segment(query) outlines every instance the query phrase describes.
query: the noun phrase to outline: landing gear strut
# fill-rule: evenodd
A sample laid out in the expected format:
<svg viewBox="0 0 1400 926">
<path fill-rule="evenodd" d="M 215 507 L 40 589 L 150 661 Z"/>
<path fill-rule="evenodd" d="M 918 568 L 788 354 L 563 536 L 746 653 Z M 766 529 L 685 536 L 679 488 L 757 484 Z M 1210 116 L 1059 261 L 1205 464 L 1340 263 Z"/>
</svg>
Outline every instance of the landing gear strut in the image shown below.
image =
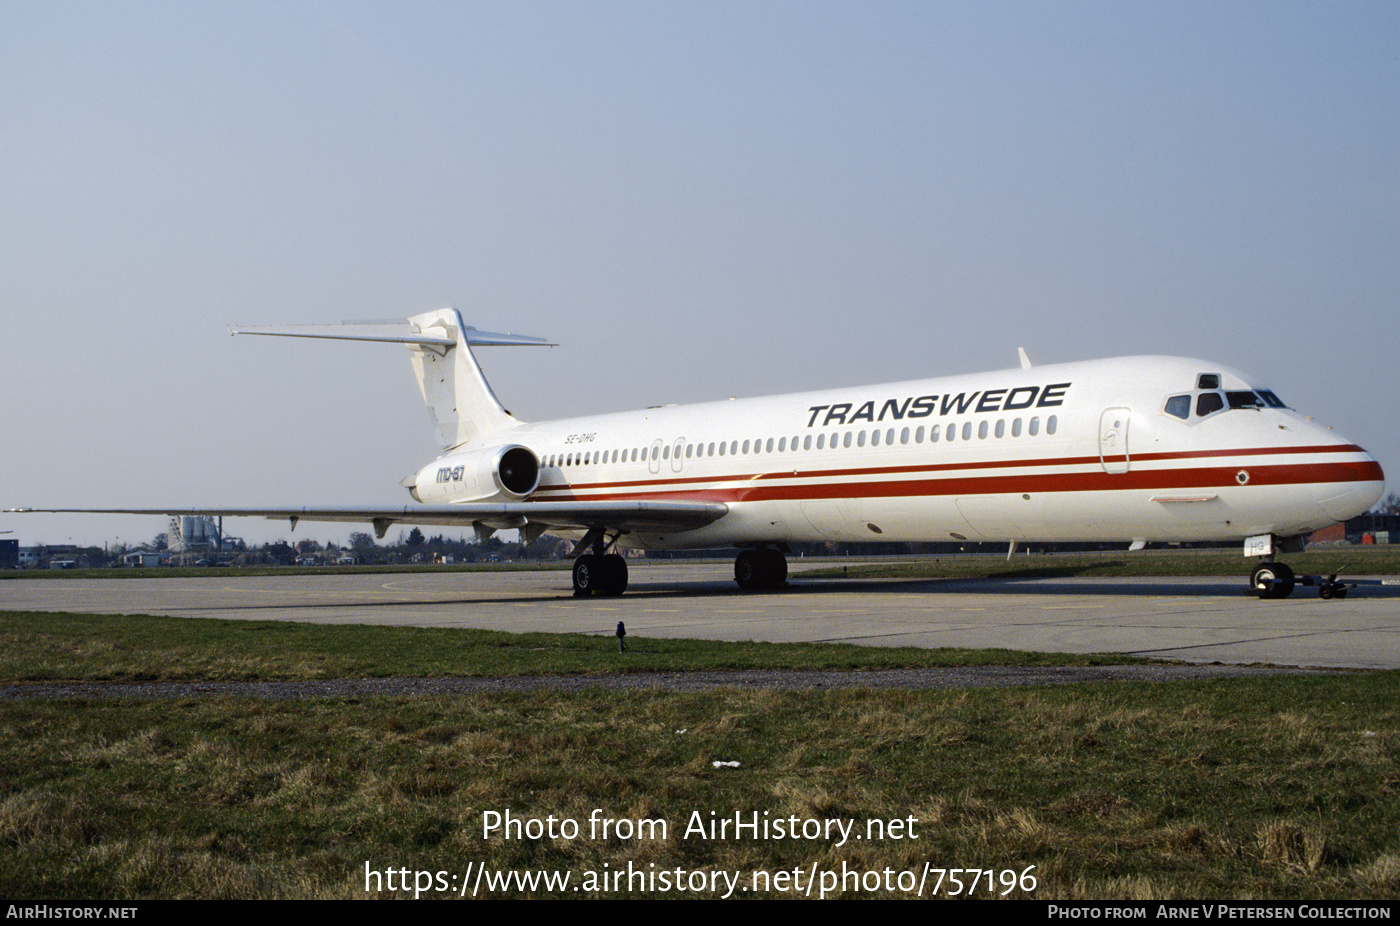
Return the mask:
<svg viewBox="0 0 1400 926">
<path fill-rule="evenodd" d="M 787 583 L 787 563 L 784 555 L 780 550 L 769 548 L 745 549 L 737 557 L 735 563 L 735 579 L 740 588 L 747 590 L 760 590 L 778 588 Z"/>
<path fill-rule="evenodd" d="M 592 543 L 592 550 L 575 558 L 572 575 L 574 597 L 587 597 L 594 594 L 605 596 L 617 596 L 623 594 L 628 585 L 628 571 L 625 559 L 617 553 L 603 553 L 607 546 L 600 530 Z"/>
</svg>

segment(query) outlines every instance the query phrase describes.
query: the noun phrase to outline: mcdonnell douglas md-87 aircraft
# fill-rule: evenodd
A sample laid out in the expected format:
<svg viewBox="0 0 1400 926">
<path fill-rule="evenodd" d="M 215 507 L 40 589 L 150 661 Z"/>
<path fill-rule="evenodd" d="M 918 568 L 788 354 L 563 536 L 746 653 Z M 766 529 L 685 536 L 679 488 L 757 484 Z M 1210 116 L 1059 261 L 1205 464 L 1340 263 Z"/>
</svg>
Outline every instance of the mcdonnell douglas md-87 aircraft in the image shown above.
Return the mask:
<svg viewBox="0 0 1400 926">
<path fill-rule="evenodd" d="M 1296 577 L 1274 554 L 1302 548 L 1305 535 L 1368 510 L 1384 492 L 1382 468 L 1365 450 L 1290 408 L 1274 393 L 1213 362 L 1155 355 L 1033 367 L 1022 351 L 1020 369 L 531 423 L 516 420 L 496 399 L 472 354 L 472 346 L 547 344 L 541 339 L 476 331 L 452 308 L 415 315 L 403 324 L 230 328 L 231 333 L 404 343 L 442 445 L 442 454 L 402 482 L 417 504 L 391 508 L 104 510 L 110 513 L 243 516 L 372 524 L 380 538 L 392 524 L 472 525 L 480 539 L 500 529 L 518 529 L 527 543 L 547 530 L 577 540 L 572 586 L 576 595 L 619 595 L 627 588 L 627 564 L 616 548 L 664 549 L 736 546 L 735 579 L 746 590 L 784 584 L 789 541 L 1003 541 L 1125 541 L 1138 550 L 1149 542 L 1243 540 L 1245 555 L 1261 557 L 1249 583 L 1262 598 L 1285 597 Z M 1325 581 L 1323 595 L 1346 587 Z"/>
</svg>

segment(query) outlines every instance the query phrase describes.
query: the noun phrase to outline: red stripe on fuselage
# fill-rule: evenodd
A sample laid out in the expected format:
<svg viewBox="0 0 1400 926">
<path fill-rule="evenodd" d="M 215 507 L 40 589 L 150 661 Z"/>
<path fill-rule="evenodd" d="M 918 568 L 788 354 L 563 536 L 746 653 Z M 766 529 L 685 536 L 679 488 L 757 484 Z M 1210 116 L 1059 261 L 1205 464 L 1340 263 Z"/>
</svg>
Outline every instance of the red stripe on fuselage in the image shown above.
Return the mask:
<svg viewBox="0 0 1400 926">
<path fill-rule="evenodd" d="M 1357 445 L 1319 445 L 1315 446 L 1147 453 L 1130 456 L 1133 463 L 1237 456 L 1252 458 L 1239 466 L 1133 471 L 1124 474 L 1090 473 L 1033 473 L 994 477 L 972 477 L 929 480 L 865 481 L 822 484 L 823 480 L 855 476 L 866 477 L 1012 468 L 1036 468 L 1099 465 L 1099 456 L 1064 457 L 1049 459 L 990 461 L 799 471 L 785 470 L 712 476 L 659 476 L 648 479 L 541 486 L 534 497 L 561 500 L 577 497 L 576 492 L 587 491 L 586 498 L 598 500 L 660 497 L 709 499 L 727 501 L 767 497 L 757 482 L 802 479 L 805 486 L 775 487 L 782 492 L 812 486 L 831 490 L 814 494 L 771 496 L 817 498 L 875 496 L 966 494 L 966 490 L 932 491 L 905 491 L 909 486 L 943 486 L 999 483 L 1033 488 L 985 489 L 982 493 L 1038 491 L 1103 491 L 1144 488 L 1177 488 L 1185 486 L 1238 485 L 1235 477 L 1242 467 L 1250 471 L 1250 485 L 1383 480 L 1381 469 L 1374 461 L 1313 464 L 1260 464 L 1252 461 L 1260 457 L 1313 453 L 1365 453 Z M 1034 486 L 1061 485 L 1067 480 L 1102 482 L 1092 487 L 1038 488 Z M 894 490 L 875 493 L 854 491 L 865 486 L 890 486 Z M 691 489 L 656 488 L 660 486 L 695 486 Z M 1125 460 L 1120 455 L 1103 458 L 1110 462 Z"/>
<path fill-rule="evenodd" d="M 1248 472 L 1248 487 L 1374 481 L 1384 479 L 1380 467 L 1373 460 L 1308 464 L 1260 465 L 1134 471 L 1118 475 L 1104 472 L 1066 473 L 1039 473 L 997 476 L 972 476 L 935 479 L 877 480 L 832 483 L 805 479 L 800 484 L 780 485 L 754 480 L 736 485 L 640 491 L 552 495 L 551 500 L 579 498 L 595 501 L 646 499 L 701 500 L 731 502 L 808 499 L 961 496 L 1014 493 L 1089 492 L 1222 487 L 1240 488 L 1239 473 Z M 775 473 L 774 478 L 794 478 Z"/>
</svg>

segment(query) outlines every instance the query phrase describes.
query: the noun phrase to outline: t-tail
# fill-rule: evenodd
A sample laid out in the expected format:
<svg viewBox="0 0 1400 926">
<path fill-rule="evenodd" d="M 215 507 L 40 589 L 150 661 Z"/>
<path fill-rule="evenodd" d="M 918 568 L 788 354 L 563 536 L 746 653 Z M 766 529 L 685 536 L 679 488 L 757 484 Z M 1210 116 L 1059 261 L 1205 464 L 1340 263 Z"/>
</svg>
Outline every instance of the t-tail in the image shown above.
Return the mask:
<svg viewBox="0 0 1400 926">
<path fill-rule="evenodd" d="M 230 326 L 229 333 L 403 343 L 410 349 L 412 366 L 425 402 L 437 430 L 439 444 L 444 451 L 520 424 L 501 404 L 492 391 L 472 353 L 471 346 L 555 346 L 543 338 L 480 331 L 464 324 L 457 309 L 445 308 L 410 317 L 406 322 L 349 322 L 338 325 L 308 325 L 265 327 Z"/>
</svg>

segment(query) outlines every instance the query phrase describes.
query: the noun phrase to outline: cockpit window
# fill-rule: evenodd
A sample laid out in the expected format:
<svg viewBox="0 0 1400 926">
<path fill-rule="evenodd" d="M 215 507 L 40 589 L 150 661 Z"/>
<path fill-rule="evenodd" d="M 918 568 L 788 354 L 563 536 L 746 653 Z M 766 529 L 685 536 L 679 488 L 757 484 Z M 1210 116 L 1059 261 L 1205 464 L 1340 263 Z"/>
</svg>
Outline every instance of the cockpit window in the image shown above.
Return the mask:
<svg viewBox="0 0 1400 926">
<path fill-rule="evenodd" d="M 1179 418 L 1185 420 L 1189 418 L 1191 405 L 1191 397 L 1188 395 L 1177 395 L 1169 398 L 1165 404 L 1164 411 L 1168 414 Z"/>
<path fill-rule="evenodd" d="M 1198 374 L 1198 388 L 1195 392 L 1171 396 L 1165 402 L 1162 412 L 1185 421 L 1192 421 L 1192 405 L 1194 400 L 1194 418 L 1203 418 L 1225 410 L 1262 410 L 1266 408 L 1288 408 L 1273 391 L 1262 389 L 1243 389 L 1223 390 L 1218 387 L 1207 389 L 1204 384 L 1220 382 L 1220 374 L 1203 374 Z"/>
<path fill-rule="evenodd" d="M 1197 390 L 1215 390 L 1220 388 L 1220 375 L 1216 373 L 1203 373 L 1198 375 Z"/>
<path fill-rule="evenodd" d="M 1225 404 L 1224 398 L 1219 393 L 1213 392 L 1205 392 L 1198 395 L 1196 406 L 1196 414 L 1201 417 L 1211 414 L 1224 408 Z"/>
</svg>

